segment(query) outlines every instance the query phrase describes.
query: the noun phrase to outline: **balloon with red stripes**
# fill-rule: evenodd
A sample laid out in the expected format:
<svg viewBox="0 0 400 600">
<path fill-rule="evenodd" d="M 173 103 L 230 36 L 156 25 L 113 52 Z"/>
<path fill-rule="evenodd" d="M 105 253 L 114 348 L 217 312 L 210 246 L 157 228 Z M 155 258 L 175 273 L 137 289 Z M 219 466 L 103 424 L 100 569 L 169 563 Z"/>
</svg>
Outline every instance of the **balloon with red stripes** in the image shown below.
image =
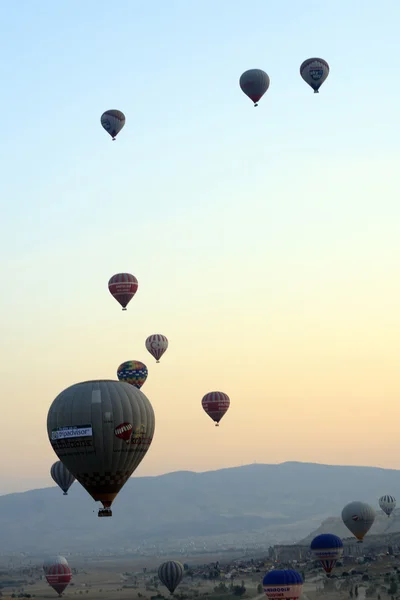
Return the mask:
<svg viewBox="0 0 400 600">
<path fill-rule="evenodd" d="M 72 578 L 72 572 L 65 557 L 57 556 L 52 559 L 46 560 L 43 566 L 47 582 L 60 596 L 69 584 Z"/>
<path fill-rule="evenodd" d="M 135 276 L 129 273 L 120 273 L 112 276 L 108 283 L 108 288 L 111 294 L 119 303 L 122 307 L 122 310 L 127 310 L 127 306 L 136 293 L 138 288 L 138 282 Z"/>
<path fill-rule="evenodd" d="M 220 421 L 227 411 L 230 405 L 230 401 L 229 397 L 226 393 L 218 391 L 214 391 L 206 394 L 202 399 L 202 406 L 204 410 L 216 424 L 217 427 Z"/>
<path fill-rule="evenodd" d="M 148 351 L 156 360 L 157 363 L 159 363 L 162 356 L 166 351 L 168 347 L 168 340 L 165 335 L 159 334 L 151 334 L 146 340 L 145 344 Z"/>
</svg>

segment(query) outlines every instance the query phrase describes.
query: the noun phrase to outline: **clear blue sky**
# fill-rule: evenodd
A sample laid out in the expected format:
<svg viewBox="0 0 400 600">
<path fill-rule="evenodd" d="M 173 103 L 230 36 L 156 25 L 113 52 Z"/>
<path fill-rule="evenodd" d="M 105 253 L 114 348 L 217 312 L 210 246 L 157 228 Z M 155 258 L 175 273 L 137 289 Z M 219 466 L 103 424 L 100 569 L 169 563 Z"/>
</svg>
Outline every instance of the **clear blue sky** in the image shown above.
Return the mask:
<svg viewBox="0 0 400 600">
<path fill-rule="evenodd" d="M 115 368 L 125 359 L 151 360 L 143 350 L 146 335 L 160 331 L 172 340 L 164 363 L 143 389 L 155 406 L 158 418 L 155 443 L 137 473 L 148 474 L 181 468 L 207 469 L 253 461 L 308 460 L 400 466 L 386 443 L 387 424 L 377 407 L 384 400 L 398 418 L 399 376 L 396 355 L 400 330 L 399 146 L 399 40 L 400 4 L 395 0 L 310 1 L 162 0 L 103 2 L 99 0 L 35 1 L 4 2 L 0 9 L 1 92 L 0 271 L 3 289 L 0 299 L 0 371 L 8 425 L 0 441 L 4 492 L 46 482 L 53 455 L 46 436 L 45 422 L 48 406 L 58 392 L 75 381 L 95 377 L 115 377 Z M 321 407 L 336 406 L 334 429 L 346 420 L 350 402 L 364 418 L 354 452 L 350 443 L 342 450 L 307 447 L 311 429 L 329 423 Z M 213 389 L 225 390 L 233 400 L 219 444 L 203 453 L 203 435 L 209 435 L 211 424 L 198 408 L 203 394 Z M 272 415 L 280 424 L 288 407 L 301 407 L 305 420 L 291 436 L 292 446 L 264 438 L 262 421 Z M 134 272 L 139 281 L 139 292 L 124 315 L 107 292 L 108 277 L 120 271 Z M 239 76 L 248 68 L 262 68 L 270 75 L 272 85 L 256 110 L 238 86 Z M 302 60 L 317 55 L 329 61 L 331 72 L 317 96 L 298 75 Z M 113 107 L 126 113 L 126 126 L 114 143 L 100 126 L 100 114 Z M 188 433 L 186 452 L 177 447 L 166 460 L 165 446 L 172 426 Z M 385 432 L 372 449 L 364 430 L 373 424 Z M 238 427 L 248 439 L 239 449 L 236 440 Z M 8 462 L 9 448 L 14 448 L 14 462 Z M 260 416 L 255 424 L 249 406 Z"/>
</svg>

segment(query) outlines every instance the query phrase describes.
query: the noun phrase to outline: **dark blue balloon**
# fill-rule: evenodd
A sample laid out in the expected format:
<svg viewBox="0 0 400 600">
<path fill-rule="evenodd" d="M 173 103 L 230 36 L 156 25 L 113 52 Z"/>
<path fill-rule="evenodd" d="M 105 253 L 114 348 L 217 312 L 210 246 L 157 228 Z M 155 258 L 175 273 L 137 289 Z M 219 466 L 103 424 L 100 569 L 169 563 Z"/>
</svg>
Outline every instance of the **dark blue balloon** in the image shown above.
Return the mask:
<svg viewBox="0 0 400 600">
<path fill-rule="evenodd" d="M 311 543 L 311 550 L 334 549 L 338 548 L 342 548 L 343 546 L 342 540 L 337 536 L 333 534 L 320 534 L 313 539 Z"/>
<path fill-rule="evenodd" d="M 303 583 L 302 576 L 297 571 L 290 569 L 285 569 L 283 570 L 273 570 L 265 574 L 263 581 L 263 586 L 286 585 L 299 585 Z"/>
</svg>

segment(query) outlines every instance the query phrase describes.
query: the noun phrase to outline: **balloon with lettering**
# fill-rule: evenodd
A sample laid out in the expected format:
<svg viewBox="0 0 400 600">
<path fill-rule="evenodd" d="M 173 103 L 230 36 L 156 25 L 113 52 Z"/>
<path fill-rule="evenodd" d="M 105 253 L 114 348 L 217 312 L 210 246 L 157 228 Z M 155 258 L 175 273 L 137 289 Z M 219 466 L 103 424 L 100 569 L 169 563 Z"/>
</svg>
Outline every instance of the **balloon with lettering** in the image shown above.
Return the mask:
<svg viewBox="0 0 400 600">
<path fill-rule="evenodd" d="M 95 380 L 75 384 L 61 392 L 52 403 L 48 412 L 47 423 L 48 436 L 53 449 L 59 458 L 94 500 L 102 503 L 103 509 L 99 510 L 99 517 L 112 516 L 111 506 L 116 496 L 146 455 L 153 438 L 155 426 L 155 418 L 152 406 L 147 397 L 136 387 L 124 382 L 108 380 Z"/>
<path fill-rule="evenodd" d="M 254 107 L 258 106 L 259 101 L 269 88 L 270 83 L 270 79 L 267 73 L 260 69 L 251 69 L 244 72 L 241 76 L 239 82 L 241 88 L 245 95 L 247 95 L 254 103 Z"/>
<path fill-rule="evenodd" d="M 121 131 L 125 124 L 126 119 L 124 114 L 118 110 L 112 109 L 104 112 L 101 117 L 101 124 L 103 128 L 107 131 L 114 141 L 119 132 Z"/>
<path fill-rule="evenodd" d="M 343 542 L 339 537 L 333 534 L 320 534 L 312 540 L 310 548 L 315 557 L 320 560 L 323 568 L 329 577 L 337 561 L 343 555 Z"/>
<path fill-rule="evenodd" d="M 148 374 L 148 370 L 145 364 L 139 361 L 132 360 L 130 361 L 126 361 L 119 366 L 117 370 L 117 376 L 119 381 L 123 381 L 132 385 L 140 389 L 145 382 L 147 378 Z"/>
<path fill-rule="evenodd" d="M 53 559 L 49 559 L 44 563 L 43 568 L 45 573 L 45 577 L 49 585 L 61 596 L 63 592 L 69 584 L 72 578 L 72 572 L 65 557 L 58 556 Z"/>
<path fill-rule="evenodd" d="M 370 505 L 360 501 L 354 501 L 345 506 L 342 511 L 342 520 L 351 533 L 361 542 L 374 523 L 375 517 L 375 511 Z"/>
<path fill-rule="evenodd" d="M 230 405 L 230 401 L 229 397 L 226 393 L 218 391 L 214 391 L 206 394 L 202 399 L 202 406 L 204 410 L 216 424 L 218 427 L 220 421 L 227 411 Z"/>
<path fill-rule="evenodd" d="M 50 472 L 52 478 L 55 482 L 61 489 L 64 493 L 64 495 L 67 495 L 69 489 L 75 480 L 75 478 L 69 471 L 61 461 L 56 461 L 52 466 Z"/>
<path fill-rule="evenodd" d="M 324 82 L 327 78 L 329 74 L 330 69 L 328 63 L 324 60 L 320 58 L 311 58 L 306 60 L 301 64 L 300 68 L 300 72 L 301 76 L 306 83 L 314 90 L 314 93 L 319 93 L 319 89 Z"/>
<path fill-rule="evenodd" d="M 385 495 L 379 498 L 379 505 L 380 507 L 387 516 L 390 517 L 391 513 L 392 513 L 396 506 L 396 500 L 394 496 L 389 495 Z"/>
<path fill-rule="evenodd" d="M 146 348 L 151 355 L 155 358 L 157 363 L 159 363 L 162 356 L 166 351 L 168 347 L 168 340 L 165 335 L 159 334 L 152 334 L 146 339 L 145 344 Z"/>
<path fill-rule="evenodd" d="M 160 565 L 158 572 L 158 576 L 160 580 L 170 592 L 172 595 L 181 581 L 183 576 L 184 568 L 180 562 L 176 561 L 167 561 Z"/>
<path fill-rule="evenodd" d="M 127 310 L 127 306 L 136 293 L 138 286 L 138 282 L 135 276 L 129 273 L 120 273 L 112 276 L 108 283 L 108 288 L 111 294 L 119 303 L 122 307 L 122 310 Z"/>
<path fill-rule="evenodd" d="M 290 569 L 285 569 L 283 570 L 272 570 L 265 574 L 263 581 L 263 586 L 265 594 L 269 600 L 283 599 L 286 600 L 296 600 L 301 596 L 303 584 L 302 576 L 297 571 Z"/>
</svg>

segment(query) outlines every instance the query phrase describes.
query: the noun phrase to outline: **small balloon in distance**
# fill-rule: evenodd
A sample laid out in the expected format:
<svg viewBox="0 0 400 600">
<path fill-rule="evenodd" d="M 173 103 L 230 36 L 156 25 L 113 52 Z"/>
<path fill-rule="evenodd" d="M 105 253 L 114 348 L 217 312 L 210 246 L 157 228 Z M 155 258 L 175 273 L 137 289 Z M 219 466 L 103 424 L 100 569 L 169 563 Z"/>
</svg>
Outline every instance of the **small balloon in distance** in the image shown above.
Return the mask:
<svg viewBox="0 0 400 600">
<path fill-rule="evenodd" d="M 125 124 L 126 119 L 124 114 L 120 111 L 115 109 L 111 109 L 104 112 L 101 117 L 101 124 L 107 133 L 111 136 L 113 141 L 114 141 L 119 132 L 121 131 Z"/>
<path fill-rule="evenodd" d="M 155 358 L 157 363 L 159 363 L 162 356 L 166 351 L 168 347 L 168 340 L 165 335 L 159 334 L 152 334 L 146 339 L 145 344 L 146 348 L 151 355 Z"/>
<path fill-rule="evenodd" d="M 258 103 L 268 89 L 270 84 L 270 79 L 267 73 L 260 69 L 252 69 L 244 72 L 240 77 L 239 84 L 243 92 L 254 102 L 254 107 L 258 106 Z"/>
<path fill-rule="evenodd" d="M 57 461 L 51 466 L 50 473 L 52 478 L 55 482 L 61 489 L 64 493 L 64 495 L 67 495 L 69 489 L 74 482 L 75 478 L 61 461 Z"/>
<path fill-rule="evenodd" d="M 135 276 L 129 273 L 118 273 L 111 277 L 108 283 L 108 289 L 111 294 L 122 307 L 123 311 L 127 310 L 127 306 L 136 293 L 138 288 L 138 282 Z"/>
<path fill-rule="evenodd" d="M 161 564 L 158 570 L 158 576 L 160 580 L 167 588 L 172 595 L 178 586 L 182 579 L 184 570 L 183 565 L 178 561 L 168 561 Z"/>
<path fill-rule="evenodd" d="M 330 69 L 328 63 L 324 59 L 318 58 L 311 58 L 306 60 L 301 64 L 300 69 L 300 74 L 303 79 L 314 91 L 314 93 L 319 93 L 319 89 L 327 78 L 329 74 Z"/>
<path fill-rule="evenodd" d="M 148 370 L 145 364 L 140 361 L 134 360 L 129 360 L 131 361 L 126 361 L 120 365 L 117 370 L 117 376 L 119 381 L 123 381 L 136 387 L 136 388 L 140 389 L 145 382 L 147 378 L 148 374 Z"/>
<path fill-rule="evenodd" d="M 216 424 L 216 426 L 219 426 L 219 422 L 226 413 L 229 408 L 230 404 L 230 398 L 226 393 L 218 391 L 214 391 L 206 394 L 202 399 L 202 406 L 204 410 L 208 415 Z"/>
</svg>

